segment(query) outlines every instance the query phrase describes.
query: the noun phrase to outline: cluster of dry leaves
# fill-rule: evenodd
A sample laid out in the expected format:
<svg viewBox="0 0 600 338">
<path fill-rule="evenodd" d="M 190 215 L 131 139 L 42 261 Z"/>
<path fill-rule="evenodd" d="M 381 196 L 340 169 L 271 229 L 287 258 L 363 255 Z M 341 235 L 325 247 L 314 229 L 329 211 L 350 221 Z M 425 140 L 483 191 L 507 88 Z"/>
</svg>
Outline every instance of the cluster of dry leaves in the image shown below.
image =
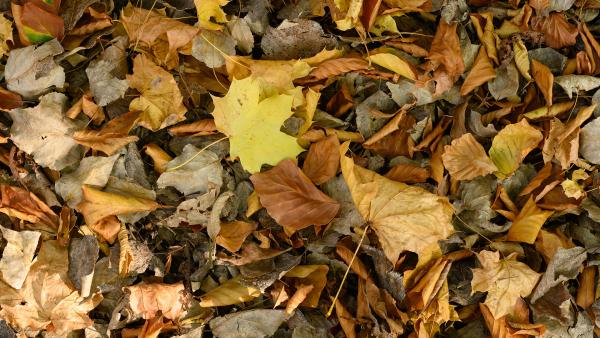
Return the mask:
<svg viewBox="0 0 600 338">
<path fill-rule="evenodd" d="M 600 134 L 600 53 L 600 2 L 593 0 L 467 0 L 16 0 L 0 2 L 0 55 L 4 74 L 0 96 L 0 337 L 249 337 L 526 337 L 530 336 L 591 338 L 600 333 L 600 286 L 598 270 L 600 247 Z"/>
</svg>

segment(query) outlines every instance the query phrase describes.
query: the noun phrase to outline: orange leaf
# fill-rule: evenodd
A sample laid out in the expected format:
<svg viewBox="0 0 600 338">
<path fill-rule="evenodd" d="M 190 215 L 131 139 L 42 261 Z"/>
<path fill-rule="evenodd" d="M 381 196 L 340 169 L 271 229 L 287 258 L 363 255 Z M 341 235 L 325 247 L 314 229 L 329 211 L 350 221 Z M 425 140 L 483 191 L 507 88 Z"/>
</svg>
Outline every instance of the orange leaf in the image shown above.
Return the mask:
<svg viewBox="0 0 600 338">
<path fill-rule="evenodd" d="M 554 76 L 548 67 L 542 63 L 536 60 L 532 60 L 532 71 L 534 80 L 536 84 L 542 93 L 546 101 L 546 106 L 551 106 L 553 101 L 552 92 L 554 80 Z"/>
<path fill-rule="evenodd" d="M 530 197 L 527 202 L 514 221 L 507 235 L 507 240 L 512 241 L 524 242 L 530 244 L 534 243 L 541 228 L 545 222 L 553 213 L 552 211 L 544 211 L 537 206 L 534 200 Z"/>
<path fill-rule="evenodd" d="M 146 284 L 140 284 L 124 287 L 123 290 L 128 296 L 129 302 L 129 306 L 134 314 L 140 315 L 145 319 L 150 319 L 156 317 L 160 311 L 165 318 L 172 319 L 176 319 L 185 313 L 183 306 L 183 295 L 184 287 L 181 282 L 174 284 L 164 284 L 160 283 Z"/>
<path fill-rule="evenodd" d="M 140 114 L 139 112 L 129 112 L 111 120 L 100 130 L 87 129 L 75 132 L 73 135 L 73 139 L 78 143 L 82 145 L 87 146 L 95 150 L 101 151 L 108 155 L 113 155 L 124 146 L 130 143 L 138 140 L 138 136 L 128 136 L 129 131 L 131 130 L 138 119 Z"/>
<path fill-rule="evenodd" d="M 492 79 L 496 78 L 496 74 L 491 61 L 488 55 L 483 47 L 480 47 L 478 54 L 474 62 L 474 64 L 471 70 L 467 76 L 460 90 L 460 95 L 465 96 L 476 88 Z"/>
<path fill-rule="evenodd" d="M 385 177 L 395 181 L 412 184 L 425 182 L 430 176 L 430 171 L 426 168 L 411 164 L 404 163 L 393 166 L 385 175 Z"/>
<path fill-rule="evenodd" d="M 317 185 L 324 183 L 336 175 L 339 168 L 339 150 L 340 144 L 336 135 L 330 135 L 324 139 L 312 144 L 303 165 L 303 172 Z"/>
<path fill-rule="evenodd" d="M 548 46 L 556 49 L 565 47 L 575 45 L 578 31 L 576 26 L 569 24 L 565 16 L 562 12 L 553 12 L 544 17 L 536 16 L 531 19 L 533 30 L 543 33 L 545 41 Z"/>
<path fill-rule="evenodd" d="M 339 209 L 339 204 L 319 190 L 315 186 L 310 180 L 297 166 L 293 161 L 288 159 L 282 161 L 272 169 L 263 173 L 254 174 L 250 178 L 259 196 L 261 204 L 266 208 L 268 212 L 279 224 L 283 225 L 287 233 L 291 234 L 298 230 L 305 228 L 311 225 L 326 225 L 336 216 Z"/>
<path fill-rule="evenodd" d="M 442 157 L 444 165 L 455 180 L 469 180 L 495 172 L 497 169 L 486 153 L 484 149 L 470 133 L 468 133 L 452 141 L 451 145 L 445 145 Z"/>
</svg>

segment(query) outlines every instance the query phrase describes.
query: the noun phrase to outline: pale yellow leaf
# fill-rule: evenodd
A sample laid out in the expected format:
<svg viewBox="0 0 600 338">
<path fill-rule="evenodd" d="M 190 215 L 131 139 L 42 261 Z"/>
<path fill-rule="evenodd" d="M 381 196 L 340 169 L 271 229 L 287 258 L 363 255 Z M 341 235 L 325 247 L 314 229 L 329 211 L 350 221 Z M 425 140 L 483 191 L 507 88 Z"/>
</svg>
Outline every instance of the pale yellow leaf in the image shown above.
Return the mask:
<svg viewBox="0 0 600 338">
<path fill-rule="evenodd" d="M 382 67 L 392 71 L 398 74 L 411 80 L 416 80 L 417 75 L 414 66 L 405 60 L 401 57 L 390 53 L 378 53 L 378 54 L 369 55 L 368 59 L 372 62 Z"/>
<path fill-rule="evenodd" d="M 212 307 L 232 305 L 252 300 L 261 294 L 260 290 L 251 287 L 245 286 L 241 284 L 238 277 L 228 280 L 217 287 L 211 290 L 202 296 L 201 295 L 200 307 Z"/>
</svg>

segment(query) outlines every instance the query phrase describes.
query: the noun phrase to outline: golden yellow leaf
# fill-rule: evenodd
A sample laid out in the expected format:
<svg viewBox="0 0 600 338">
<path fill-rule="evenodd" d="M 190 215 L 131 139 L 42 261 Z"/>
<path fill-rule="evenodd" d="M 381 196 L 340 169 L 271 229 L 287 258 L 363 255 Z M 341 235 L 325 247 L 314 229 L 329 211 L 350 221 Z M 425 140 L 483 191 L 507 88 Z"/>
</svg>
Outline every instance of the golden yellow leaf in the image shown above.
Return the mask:
<svg viewBox="0 0 600 338">
<path fill-rule="evenodd" d="M 553 211 L 546 211 L 539 208 L 531 196 L 513 222 L 507 234 L 507 240 L 512 241 L 522 242 L 530 244 L 534 243 L 542 226 L 545 222 L 553 213 Z"/>
<path fill-rule="evenodd" d="M 263 164 L 275 165 L 284 159 L 290 158 L 294 159 L 304 149 L 298 145 L 295 137 L 285 134 L 280 131 L 281 126 L 286 119 L 292 115 L 292 96 L 283 94 L 277 94 L 270 96 L 264 96 L 264 82 L 259 79 L 249 77 L 242 80 L 234 80 L 227 95 L 222 98 L 213 97 L 215 108 L 213 114 L 218 130 L 229 136 L 230 146 L 230 153 L 232 157 L 239 157 L 242 165 L 246 170 L 252 173 L 259 172 Z"/>
<path fill-rule="evenodd" d="M 166 171 L 168 162 L 170 162 L 173 158 L 167 153 L 157 145 L 152 143 L 145 146 L 144 151 L 153 161 L 154 165 L 153 167 L 155 172 L 161 174 Z"/>
<path fill-rule="evenodd" d="M 521 75 L 528 81 L 532 81 L 530 73 L 530 65 L 529 56 L 526 48 L 524 44 L 521 39 L 517 37 L 513 42 L 513 49 L 515 56 L 514 55 L 515 64 Z"/>
<path fill-rule="evenodd" d="M 222 30 L 222 24 L 228 21 L 224 12 L 221 7 L 227 4 L 230 0 L 194 0 L 195 6 L 197 11 L 198 19 L 198 24 L 201 28 L 213 30 Z"/>
<path fill-rule="evenodd" d="M 341 166 L 344 178 L 348 186 L 355 204 L 359 212 L 375 231 L 387 258 L 394 264 L 402 252 L 411 251 L 419 254 L 432 245 L 437 245 L 437 241 L 446 238 L 455 231 L 451 223 L 453 213 L 453 209 L 447 198 L 433 194 L 419 187 L 411 186 L 388 179 L 372 171 L 355 165 L 353 159 L 345 156 L 350 142 L 346 142 L 341 148 Z"/>
<path fill-rule="evenodd" d="M 230 279 L 201 296 L 200 307 L 212 307 L 232 305 L 252 300 L 261 294 L 260 290 L 242 285 L 239 280 L 239 276 L 234 278 Z"/>
<path fill-rule="evenodd" d="M 12 22 L 5 17 L 5 15 L 0 15 L 0 57 L 8 54 L 10 49 L 8 45 L 7 41 L 13 42 L 13 31 Z"/>
<path fill-rule="evenodd" d="M 251 233 L 257 229 L 257 224 L 236 220 L 231 222 L 222 222 L 220 225 L 220 229 L 219 233 L 216 238 L 216 243 L 221 246 L 232 252 L 237 252 L 241 247 L 244 241 Z"/>
<path fill-rule="evenodd" d="M 477 34 L 479 39 L 482 43 L 485 50 L 489 58 L 497 64 L 499 63 L 498 57 L 497 46 L 498 38 L 494 32 L 493 17 L 492 13 L 488 12 L 480 13 L 471 14 L 470 17 L 472 23 L 475 28 Z"/>
<path fill-rule="evenodd" d="M 382 67 L 392 71 L 398 74 L 411 80 L 416 80 L 416 71 L 413 65 L 399 56 L 395 55 L 391 53 L 383 52 L 384 53 L 373 54 L 368 57 L 370 61 Z"/>
<path fill-rule="evenodd" d="M 483 176 L 495 172 L 497 168 L 487 155 L 484 149 L 470 133 L 463 135 L 459 138 L 452 141 L 451 145 L 445 145 L 442 157 L 444 165 L 454 179 L 459 180 L 471 180 L 479 176 Z"/>
<path fill-rule="evenodd" d="M 93 225 L 105 217 L 143 211 L 151 211 L 157 209 L 160 205 L 154 201 L 137 197 L 120 195 L 116 193 L 101 191 L 86 185 L 82 186 L 83 196 L 83 201 L 79 204 L 77 208 L 83 215 L 87 224 Z"/>
<path fill-rule="evenodd" d="M 498 169 L 497 176 L 504 177 L 511 175 L 518 167 L 527 154 L 537 146 L 543 138 L 542 133 L 530 125 L 525 118 L 518 123 L 508 125 L 497 134 L 493 139 L 489 154 L 492 161 Z"/>
<path fill-rule="evenodd" d="M 226 68 L 230 78 L 239 80 L 244 79 L 250 76 L 264 80 L 267 85 L 263 85 L 267 91 L 274 91 L 270 94 L 279 93 L 283 93 L 294 89 L 293 80 L 307 76 L 311 70 L 311 65 L 305 60 L 255 60 L 249 57 L 241 56 L 231 56 L 226 59 Z"/>
<path fill-rule="evenodd" d="M 542 63 L 536 60 L 532 60 L 531 64 L 532 68 L 533 78 L 540 91 L 541 91 L 546 101 L 546 106 L 552 106 L 553 102 L 552 92 L 554 80 L 554 76 L 548 67 Z"/>
<path fill-rule="evenodd" d="M 490 80 L 496 78 L 496 73 L 490 60 L 483 47 L 480 47 L 476 58 L 470 72 L 465 79 L 462 86 L 461 85 L 460 94 L 465 97 L 468 94 L 476 88 L 484 84 Z"/>
<path fill-rule="evenodd" d="M 530 295 L 540 278 L 540 274 L 531 269 L 529 266 L 516 260 L 516 253 L 512 254 L 501 261 L 499 252 L 486 251 L 484 250 L 477 254 L 478 259 L 482 267 L 473 269 L 473 278 L 471 282 L 472 292 L 479 291 L 488 293 L 486 297 L 485 303 L 495 319 L 510 314 L 519 297 L 526 297 Z"/>
<path fill-rule="evenodd" d="M 312 285 L 313 287 L 306 296 L 302 303 L 305 306 L 314 308 L 318 306 L 319 299 L 322 291 L 324 289 L 327 282 L 327 274 L 330 268 L 326 265 L 299 265 L 286 273 L 284 277 L 299 279 L 299 282 L 304 285 Z"/>
<path fill-rule="evenodd" d="M 179 90 L 177 83 L 171 74 L 155 64 L 143 54 L 139 54 L 133 61 L 133 75 L 127 75 L 127 79 L 131 87 L 138 90 L 141 96 L 133 100 L 130 104 L 130 110 L 142 112 L 139 119 L 138 124 L 153 131 L 156 131 L 181 121 L 185 118 L 186 107 L 183 104 L 183 98 Z"/>
</svg>

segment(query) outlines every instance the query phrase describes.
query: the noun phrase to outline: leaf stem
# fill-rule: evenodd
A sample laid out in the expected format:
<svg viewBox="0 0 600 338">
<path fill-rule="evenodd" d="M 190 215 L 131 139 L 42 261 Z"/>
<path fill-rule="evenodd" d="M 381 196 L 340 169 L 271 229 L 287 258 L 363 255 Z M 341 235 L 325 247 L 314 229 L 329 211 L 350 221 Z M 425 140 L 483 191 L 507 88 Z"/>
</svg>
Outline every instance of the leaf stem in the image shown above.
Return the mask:
<svg viewBox="0 0 600 338">
<path fill-rule="evenodd" d="M 200 150 L 193 156 L 182 163 L 174 167 L 170 168 L 167 169 L 166 172 L 176 170 L 186 165 L 192 161 L 203 152 L 210 147 L 224 140 L 230 138 L 227 136 L 224 137 L 219 139 L 209 144 Z"/>
</svg>

